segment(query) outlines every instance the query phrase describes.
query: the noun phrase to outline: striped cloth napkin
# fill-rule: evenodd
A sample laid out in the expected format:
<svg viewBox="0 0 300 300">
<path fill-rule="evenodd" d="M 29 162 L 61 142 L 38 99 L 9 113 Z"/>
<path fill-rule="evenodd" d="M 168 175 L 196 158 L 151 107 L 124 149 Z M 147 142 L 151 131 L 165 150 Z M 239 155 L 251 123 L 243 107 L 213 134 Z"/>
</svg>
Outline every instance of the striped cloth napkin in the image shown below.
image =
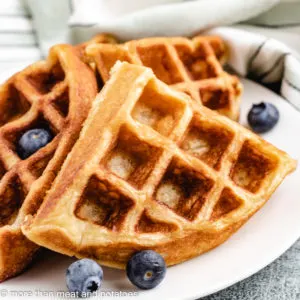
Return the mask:
<svg viewBox="0 0 300 300">
<path fill-rule="evenodd" d="M 279 94 L 298 110 L 300 111 L 300 64 L 299 55 L 295 50 L 276 40 L 263 35 L 234 28 L 219 27 L 206 33 L 211 34 L 215 34 L 221 36 L 230 47 L 230 53 L 229 66 L 238 74 L 256 81 L 270 88 Z"/>
</svg>

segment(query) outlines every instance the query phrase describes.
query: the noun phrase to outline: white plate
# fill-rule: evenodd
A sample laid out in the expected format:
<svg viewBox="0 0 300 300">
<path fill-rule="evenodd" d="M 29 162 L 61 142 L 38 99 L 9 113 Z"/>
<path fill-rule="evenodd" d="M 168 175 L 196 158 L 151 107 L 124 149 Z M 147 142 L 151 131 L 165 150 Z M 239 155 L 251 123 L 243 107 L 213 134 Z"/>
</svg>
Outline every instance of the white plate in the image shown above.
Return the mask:
<svg viewBox="0 0 300 300">
<path fill-rule="evenodd" d="M 296 172 L 289 176 L 278 189 L 267 204 L 224 244 L 205 254 L 182 264 L 168 269 L 166 278 L 161 285 L 151 291 L 139 291 L 132 286 L 127 279 L 124 271 L 104 268 L 104 279 L 102 291 L 129 292 L 137 292 L 138 296 L 131 297 L 131 299 L 181 299 L 193 299 L 214 293 L 231 285 L 255 273 L 273 261 L 289 248 L 297 239 L 300 235 L 300 219 L 299 215 L 300 207 L 299 197 L 300 193 L 300 167 Z M 74 259 L 46 251 L 40 257 L 37 263 L 24 274 L 0 284 L 0 297 L 5 295 L 9 299 L 47 299 L 56 294 L 56 298 L 62 298 L 55 292 L 66 291 L 65 280 L 65 270 Z M 280 112 L 280 120 L 278 125 L 269 133 L 263 137 L 285 151 L 295 158 L 300 160 L 300 142 L 299 138 L 300 126 L 300 114 L 285 101 L 267 89 L 248 80 L 243 80 L 245 90 L 242 102 L 241 124 L 246 125 L 246 115 L 252 104 L 262 101 L 267 101 L 276 104 Z M 27 293 L 33 293 L 33 296 L 23 297 L 17 297 L 16 291 L 23 291 L 23 295 Z M 112 299 L 108 292 L 106 296 L 101 298 Z M 129 299 L 130 297 L 122 296 L 117 299 Z"/>
</svg>

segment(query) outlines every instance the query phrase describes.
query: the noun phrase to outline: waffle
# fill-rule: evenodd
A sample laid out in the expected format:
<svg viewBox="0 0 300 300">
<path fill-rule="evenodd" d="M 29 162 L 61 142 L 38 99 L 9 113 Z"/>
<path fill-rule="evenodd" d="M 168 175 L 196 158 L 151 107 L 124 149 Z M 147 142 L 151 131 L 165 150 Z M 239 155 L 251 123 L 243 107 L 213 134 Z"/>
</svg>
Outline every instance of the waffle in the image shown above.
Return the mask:
<svg viewBox="0 0 300 300">
<path fill-rule="evenodd" d="M 93 72 L 79 58 L 76 49 L 67 45 L 59 45 L 52 48 L 47 60 L 35 63 L 12 77 L 0 87 L 0 228 L 0 282 L 19 273 L 28 265 L 39 247 L 30 241 L 22 234 L 20 226 L 25 216 L 36 211 L 58 172 L 65 158 L 77 139 L 83 122 L 86 118 L 92 102 L 97 94 L 97 87 Z M 45 128 L 51 131 L 54 137 L 51 142 L 28 158 L 23 160 L 19 157 L 16 144 L 23 133 L 32 128 Z"/>
<path fill-rule="evenodd" d="M 197 102 L 211 109 L 216 110 L 234 120 L 238 120 L 239 116 L 240 100 L 239 100 L 242 90 L 241 84 L 236 76 L 230 75 L 223 70 L 222 65 L 227 60 L 228 52 L 224 43 L 219 37 L 211 36 L 198 36 L 191 40 L 186 38 L 149 38 L 135 41 L 131 41 L 124 44 L 117 44 L 114 39 L 112 44 L 104 44 L 96 40 L 90 42 L 86 49 L 86 54 L 91 64 L 97 71 L 105 83 L 108 79 L 110 70 L 117 60 L 124 61 L 152 68 L 155 74 L 159 79 L 177 89 L 186 93 Z"/>
<path fill-rule="evenodd" d="M 65 162 L 51 189 L 36 215 L 27 217 L 22 229 L 28 238 L 40 245 L 71 256 L 90 257 L 105 265 L 123 268 L 131 255 L 137 250 L 152 249 L 162 254 L 168 265 L 176 264 L 200 254 L 222 243 L 265 203 L 286 175 L 295 169 L 296 162 L 287 155 L 237 123 L 190 100 L 186 94 L 176 91 L 157 79 L 150 68 L 117 62 L 110 79 L 96 98 L 80 136 Z"/>
<path fill-rule="evenodd" d="M 96 35 L 91 39 L 83 43 L 81 43 L 75 46 L 76 50 L 77 49 L 80 59 L 87 63 L 89 63 L 85 54 L 85 50 L 89 45 L 96 44 L 116 44 L 117 42 L 116 38 L 111 35 L 107 34 L 100 34 Z"/>
</svg>

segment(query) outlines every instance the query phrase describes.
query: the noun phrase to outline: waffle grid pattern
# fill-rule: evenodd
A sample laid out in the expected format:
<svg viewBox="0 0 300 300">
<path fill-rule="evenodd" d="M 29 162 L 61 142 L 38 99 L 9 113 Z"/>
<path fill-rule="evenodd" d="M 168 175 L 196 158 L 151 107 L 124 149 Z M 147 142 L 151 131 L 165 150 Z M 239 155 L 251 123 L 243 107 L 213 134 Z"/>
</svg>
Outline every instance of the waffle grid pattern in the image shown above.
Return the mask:
<svg viewBox="0 0 300 300">
<path fill-rule="evenodd" d="M 65 117 L 60 108 L 62 105 L 68 108 L 67 97 L 63 96 L 67 91 L 68 84 L 64 78 L 64 73 L 59 64 L 53 67 L 59 70 L 57 74 L 53 73 L 42 61 L 39 65 L 37 74 L 33 74 L 29 68 L 27 72 L 18 73 L 8 84 L 2 87 L 2 93 L 7 95 L 1 98 L 4 104 L 7 102 L 1 122 L 0 133 L 0 160 L 3 172 L 1 177 L 3 178 L 0 183 L 1 199 L 1 204 L 9 205 L 14 202 L 14 193 L 10 193 L 12 198 L 7 197 L 7 187 L 10 185 L 15 192 L 21 191 L 23 196 L 18 206 L 11 215 L 15 216 L 32 184 L 42 173 L 54 153 L 59 141 L 59 133 L 63 127 Z M 18 154 L 17 147 L 18 140 L 23 133 L 32 128 L 44 128 L 50 130 L 53 136 L 57 136 L 46 146 L 26 160 L 22 160 Z M 1 225 L 12 224 L 15 218 L 10 219 L 9 215 L 4 217 L 5 211 L 4 206 L 1 212 Z M 55 86 L 49 87 L 55 82 Z M 48 78 L 48 82 L 44 79 Z"/>
<path fill-rule="evenodd" d="M 249 201 L 249 208 L 255 203 L 259 203 L 261 196 L 251 192 L 258 192 L 265 180 L 271 177 L 277 163 L 270 153 L 262 148 L 257 150 L 256 145 L 251 142 L 244 129 L 237 130 L 221 122 L 219 116 L 213 115 L 208 121 L 206 114 L 199 110 L 192 114 L 185 102 L 159 93 L 159 89 L 152 80 L 145 87 L 141 96 L 125 101 L 131 108 L 131 103 L 135 103 L 133 109 L 124 110 L 107 126 L 112 127 L 119 133 L 112 149 L 103 157 L 103 153 L 99 153 L 96 161 L 101 161 L 100 166 L 95 173 L 91 172 L 89 182 L 81 201 L 77 206 L 77 214 L 88 222 L 93 221 L 90 217 L 91 212 L 87 208 L 90 204 L 91 199 L 96 199 L 88 192 L 98 190 L 100 196 L 104 191 L 106 196 L 100 197 L 99 207 L 94 207 L 92 213 L 95 222 L 110 229 L 123 231 L 126 236 L 135 234 L 136 230 L 140 228 L 138 220 L 143 216 L 161 216 L 158 220 L 173 229 L 177 226 L 187 226 L 187 220 L 197 223 L 224 218 L 234 212 L 238 214 L 238 208 L 246 208 Z M 216 144 L 217 150 L 209 148 L 207 141 L 200 138 L 190 143 L 189 134 L 193 129 L 198 125 L 198 132 L 214 135 L 216 129 L 226 145 L 222 150 L 220 145 Z M 248 156 L 244 158 L 249 165 L 256 164 L 256 159 L 260 160 L 260 170 L 265 172 L 264 176 L 257 175 L 253 172 L 249 172 L 241 166 L 241 156 Z M 159 112 L 153 107 L 149 108 L 144 105 L 145 100 L 151 106 L 155 97 L 158 106 L 172 108 L 172 113 L 178 109 L 177 116 L 172 116 L 173 124 L 166 115 L 166 111 Z M 206 151 L 212 154 L 205 159 Z M 146 110 L 137 109 L 140 104 Z M 152 117 L 156 120 L 156 124 L 151 123 Z M 84 202 L 84 209 L 79 208 Z M 122 209 L 122 201 L 126 203 Z M 251 156 L 255 151 L 256 157 Z M 150 227 L 146 230 L 153 232 Z M 118 192 L 119 187 L 124 189 Z M 161 117 L 156 119 L 156 114 Z M 120 126 L 117 131 L 115 126 Z M 155 223 L 155 217 L 151 221 Z"/>
<path fill-rule="evenodd" d="M 86 52 L 92 64 L 96 64 L 98 70 L 105 83 L 109 78 L 109 72 L 111 68 L 117 60 L 130 62 L 139 65 L 150 67 L 158 78 L 164 82 L 186 93 L 196 101 L 233 119 L 237 120 L 239 115 L 239 99 L 242 89 L 238 79 L 234 76 L 227 74 L 222 68 L 221 63 L 225 62 L 227 55 L 227 50 L 222 40 L 217 37 L 196 37 L 191 40 L 184 38 L 152 38 L 135 41 L 131 41 L 124 44 L 102 44 L 92 43 L 87 47 Z"/>
<path fill-rule="evenodd" d="M 51 49 L 47 60 L 38 62 L 11 77 L 0 89 L 0 179 L 0 281 L 20 273 L 32 259 L 38 247 L 21 233 L 21 226 L 26 215 L 35 213 L 41 203 L 46 192 L 50 187 L 64 160 L 77 138 L 84 120 L 97 91 L 96 82 L 92 71 L 81 62 L 76 49 L 68 45 L 57 45 Z M 52 139 L 48 144 L 26 159 L 22 159 L 18 147 L 18 142 L 23 133 L 34 128 L 43 128 L 51 131 Z M 78 84 L 80 75 L 84 76 L 83 83 L 84 89 Z"/>
</svg>

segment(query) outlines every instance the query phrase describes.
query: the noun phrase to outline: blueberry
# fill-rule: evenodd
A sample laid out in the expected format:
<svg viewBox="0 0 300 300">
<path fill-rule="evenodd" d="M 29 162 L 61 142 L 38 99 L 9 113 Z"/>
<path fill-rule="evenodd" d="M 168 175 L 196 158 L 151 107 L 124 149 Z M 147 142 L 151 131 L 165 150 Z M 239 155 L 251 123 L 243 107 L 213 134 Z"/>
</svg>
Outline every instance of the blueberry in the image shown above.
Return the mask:
<svg viewBox="0 0 300 300">
<path fill-rule="evenodd" d="M 260 133 L 264 133 L 272 129 L 277 123 L 279 119 L 279 112 L 277 108 L 272 104 L 270 103 L 262 102 L 258 104 L 254 104 L 248 114 L 248 122 L 251 127 L 255 132 Z"/>
<path fill-rule="evenodd" d="M 126 268 L 126 272 L 129 279 L 134 285 L 141 289 L 151 289 L 155 287 L 164 279 L 166 272 L 166 265 L 164 260 L 162 256 L 156 252 L 151 250 L 147 250 L 138 252 L 131 257 L 127 264 Z"/>
<path fill-rule="evenodd" d="M 22 159 L 26 159 L 27 158 L 46 145 L 52 140 L 52 136 L 50 132 L 48 130 L 44 129 L 31 129 L 24 133 L 19 140 L 17 148 L 17 151 L 19 155 Z"/>
<path fill-rule="evenodd" d="M 84 259 L 78 260 L 71 264 L 68 268 L 66 272 L 66 280 L 67 286 L 70 292 L 77 293 L 81 297 L 89 296 L 89 293 L 92 293 L 96 291 L 100 288 L 103 278 L 103 271 L 100 265 L 93 260 L 84 258 Z"/>
</svg>

